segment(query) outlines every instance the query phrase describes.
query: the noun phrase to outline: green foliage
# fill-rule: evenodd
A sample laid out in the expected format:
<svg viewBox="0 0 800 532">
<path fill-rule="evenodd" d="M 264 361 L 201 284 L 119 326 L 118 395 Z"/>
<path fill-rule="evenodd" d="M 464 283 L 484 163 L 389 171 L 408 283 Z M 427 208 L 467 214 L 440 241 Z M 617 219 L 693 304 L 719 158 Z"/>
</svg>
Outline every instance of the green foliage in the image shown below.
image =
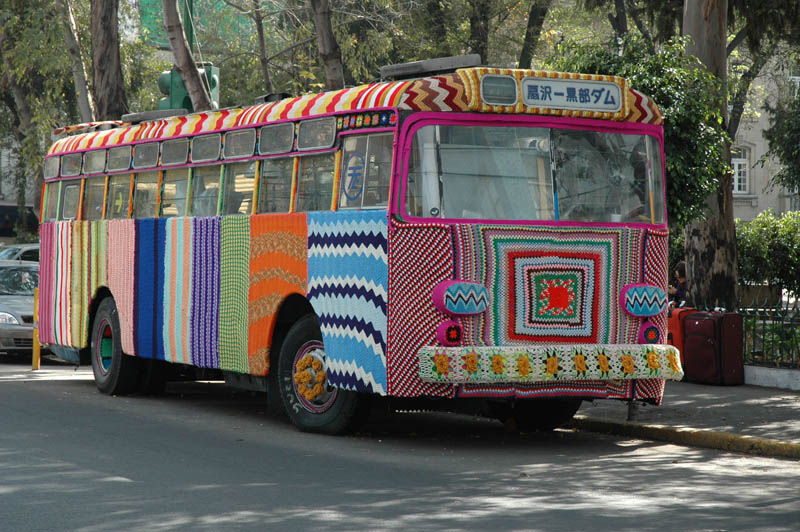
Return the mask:
<svg viewBox="0 0 800 532">
<path fill-rule="evenodd" d="M 621 41 L 613 40 L 601 45 L 570 43 L 561 43 L 547 66 L 557 70 L 616 75 L 627 78 L 631 86 L 652 98 L 662 111 L 664 118 L 668 216 L 672 226 L 680 228 L 704 216 L 706 197 L 715 189 L 717 176 L 729 171 L 725 147 L 728 139 L 720 112 L 720 82 L 700 66 L 695 58 L 684 55 L 685 40 L 675 38 L 660 46 L 655 54 L 650 54 L 640 37 L 629 35 Z"/>
<path fill-rule="evenodd" d="M 763 283 L 780 286 L 800 296 L 800 211 L 792 211 L 785 213 L 777 218 L 771 209 L 761 213 L 751 222 L 736 221 L 736 232 L 738 256 L 739 279 L 748 284 L 759 284 Z"/>
<path fill-rule="evenodd" d="M 766 109 L 769 115 L 770 127 L 762 132 L 770 145 L 766 156 L 775 158 L 783 165 L 772 177 L 771 181 L 773 185 L 779 185 L 795 191 L 800 187 L 800 92 L 798 96 L 789 101 L 779 101 L 774 106 L 767 104 Z"/>
</svg>

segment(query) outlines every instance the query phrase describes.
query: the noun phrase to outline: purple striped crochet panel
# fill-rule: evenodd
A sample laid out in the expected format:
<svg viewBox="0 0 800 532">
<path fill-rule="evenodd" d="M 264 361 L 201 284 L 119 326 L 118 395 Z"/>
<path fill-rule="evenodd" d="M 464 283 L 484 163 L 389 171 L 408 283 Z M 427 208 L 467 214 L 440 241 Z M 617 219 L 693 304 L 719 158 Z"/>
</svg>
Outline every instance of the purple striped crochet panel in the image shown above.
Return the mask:
<svg viewBox="0 0 800 532">
<path fill-rule="evenodd" d="M 220 279 L 220 241 L 221 219 L 217 217 L 195 218 L 192 229 L 193 233 L 191 299 L 191 363 L 196 366 L 210 368 L 219 368 L 219 345 L 218 341 L 219 331 Z"/>
</svg>

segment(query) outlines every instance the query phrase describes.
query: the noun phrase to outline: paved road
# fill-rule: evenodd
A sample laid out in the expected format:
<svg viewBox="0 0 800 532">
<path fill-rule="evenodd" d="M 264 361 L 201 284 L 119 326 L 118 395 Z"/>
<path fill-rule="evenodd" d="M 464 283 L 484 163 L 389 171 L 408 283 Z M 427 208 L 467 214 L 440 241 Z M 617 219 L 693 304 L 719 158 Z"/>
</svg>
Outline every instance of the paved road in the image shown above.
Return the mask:
<svg viewBox="0 0 800 532">
<path fill-rule="evenodd" d="M 325 437 L 298 433 L 287 422 L 267 414 L 263 395 L 232 391 L 218 383 L 173 383 L 163 397 L 108 397 L 97 394 L 89 371 L 48 364 L 33 377 L 23 361 L 0 362 L 0 529 L 7 531 L 69 530 L 95 531 L 260 530 L 796 530 L 800 517 L 800 462 L 742 456 L 715 451 L 568 431 L 527 435 L 507 434 L 498 422 L 448 414 L 405 414 L 373 422 L 355 436 Z"/>
</svg>

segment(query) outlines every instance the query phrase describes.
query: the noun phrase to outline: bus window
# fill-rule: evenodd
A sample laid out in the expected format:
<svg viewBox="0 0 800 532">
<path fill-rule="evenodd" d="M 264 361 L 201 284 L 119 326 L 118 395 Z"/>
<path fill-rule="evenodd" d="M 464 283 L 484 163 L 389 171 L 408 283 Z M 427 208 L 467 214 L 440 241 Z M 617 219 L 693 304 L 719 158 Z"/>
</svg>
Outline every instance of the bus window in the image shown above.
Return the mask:
<svg viewBox="0 0 800 532">
<path fill-rule="evenodd" d="M 61 189 L 61 213 L 59 217 L 60 220 L 74 220 L 77 216 L 80 198 L 80 181 L 72 181 L 68 182 L 63 182 Z"/>
<path fill-rule="evenodd" d="M 327 210 L 331 209 L 333 181 L 335 169 L 334 153 L 325 154 L 300 158 L 298 174 L 298 184 L 296 208 L 296 212 Z"/>
<path fill-rule="evenodd" d="M 646 137 L 638 135 L 571 130 L 553 130 L 553 141 L 555 180 L 558 188 L 559 216 L 561 220 L 604 222 L 652 222 L 648 184 L 653 183 L 655 176 L 649 173 L 648 167 L 658 163 L 651 159 L 649 165 Z M 662 195 L 660 182 L 658 196 Z M 660 215 L 663 220 L 663 206 Z"/>
<path fill-rule="evenodd" d="M 120 219 L 128 217 L 131 179 L 129 175 L 118 175 L 110 177 L 109 187 L 107 196 L 106 219 Z"/>
<path fill-rule="evenodd" d="M 289 212 L 291 203 L 291 193 L 292 177 L 294 158 L 281 158 L 279 159 L 265 159 L 261 161 L 261 176 L 259 188 L 258 213 L 282 213 Z"/>
<path fill-rule="evenodd" d="M 187 184 L 189 170 L 187 168 L 164 171 L 161 200 L 161 217 L 185 216 Z"/>
<path fill-rule="evenodd" d="M 60 194 L 60 182 L 47 183 L 47 195 L 45 209 L 42 218 L 42 222 L 49 222 L 57 219 L 57 211 L 58 201 Z"/>
<path fill-rule="evenodd" d="M 384 207 L 388 205 L 388 194 L 392 157 L 392 141 L 393 137 L 391 133 L 362 136 L 348 136 L 343 143 L 343 152 L 339 204 L 340 208 Z"/>
<path fill-rule="evenodd" d="M 106 179 L 103 175 L 99 177 L 87 178 L 84 189 L 84 196 L 82 218 L 84 220 L 98 220 L 102 218 L 102 213 Z"/>
<path fill-rule="evenodd" d="M 193 170 L 192 179 L 191 215 L 196 216 L 215 216 L 217 212 L 217 207 L 219 191 L 220 165 L 195 167 Z"/>
<path fill-rule="evenodd" d="M 84 153 L 83 174 L 95 174 L 104 172 L 106 161 L 106 150 L 96 150 L 94 151 L 89 151 Z"/>
<path fill-rule="evenodd" d="M 135 218 L 155 218 L 156 210 L 158 183 L 159 171 L 152 171 L 150 172 L 144 172 L 136 174 L 135 179 L 134 202 L 133 201 L 134 209 L 133 214 Z"/>
<path fill-rule="evenodd" d="M 232 214 L 250 214 L 252 211 L 252 202 L 254 189 L 256 162 L 252 161 L 244 163 L 230 164 L 225 165 L 224 190 L 222 213 L 223 215 Z"/>
</svg>

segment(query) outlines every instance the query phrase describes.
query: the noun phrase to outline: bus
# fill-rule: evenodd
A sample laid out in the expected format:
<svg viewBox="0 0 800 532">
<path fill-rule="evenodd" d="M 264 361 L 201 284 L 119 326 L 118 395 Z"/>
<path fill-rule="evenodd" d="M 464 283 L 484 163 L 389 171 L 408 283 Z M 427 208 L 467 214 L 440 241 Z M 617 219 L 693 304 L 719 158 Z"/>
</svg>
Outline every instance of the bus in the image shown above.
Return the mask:
<svg viewBox="0 0 800 532">
<path fill-rule="evenodd" d="M 663 118 L 655 103 L 619 77 L 467 65 L 443 72 L 443 68 L 342 90 L 267 101 L 250 106 L 124 123 L 74 125 L 50 147 L 44 162 L 45 181 L 41 210 L 40 337 L 59 358 L 91 364 L 98 391 L 112 395 L 161 390 L 169 369 L 182 368 L 220 375 L 230 384 L 260 390 L 301 430 L 335 434 L 349 429 L 373 398 L 413 399 L 454 406 L 476 398 L 500 419 L 513 419 L 520 427 L 549 429 L 566 423 L 587 398 L 661 403 L 666 381 L 683 378 L 678 350 L 666 343 L 668 226 L 666 221 Z"/>
</svg>

